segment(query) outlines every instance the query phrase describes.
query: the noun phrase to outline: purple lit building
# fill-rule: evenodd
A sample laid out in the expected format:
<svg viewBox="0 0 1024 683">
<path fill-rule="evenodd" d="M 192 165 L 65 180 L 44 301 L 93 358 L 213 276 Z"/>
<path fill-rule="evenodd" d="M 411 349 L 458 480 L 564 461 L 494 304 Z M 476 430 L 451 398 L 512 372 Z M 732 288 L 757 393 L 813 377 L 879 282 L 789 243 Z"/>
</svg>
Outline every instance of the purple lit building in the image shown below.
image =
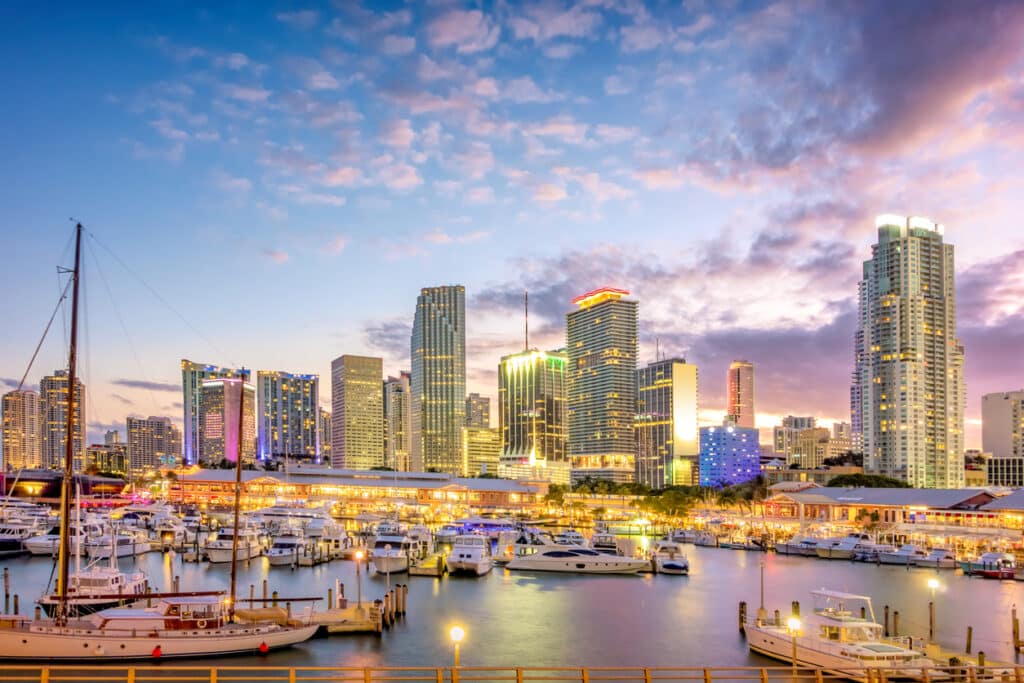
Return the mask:
<svg viewBox="0 0 1024 683">
<path fill-rule="evenodd" d="M 720 487 L 729 486 L 745 482 L 755 478 L 760 474 L 760 457 L 759 434 L 757 428 L 739 427 L 733 421 L 727 418 L 721 427 L 700 427 L 699 481 L 701 486 L 712 487 Z"/>
</svg>

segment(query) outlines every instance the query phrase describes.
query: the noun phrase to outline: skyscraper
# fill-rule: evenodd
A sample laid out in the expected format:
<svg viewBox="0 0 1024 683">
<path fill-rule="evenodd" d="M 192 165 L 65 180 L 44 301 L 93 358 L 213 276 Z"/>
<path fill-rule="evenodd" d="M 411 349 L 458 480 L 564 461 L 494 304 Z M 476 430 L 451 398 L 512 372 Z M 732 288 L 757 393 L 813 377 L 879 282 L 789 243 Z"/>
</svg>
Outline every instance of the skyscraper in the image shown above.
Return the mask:
<svg viewBox="0 0 1024 683">
<path fill-rule="evenodd" d="M 384 410 L 382 385 L 383 363 L 382 358 L 342 355 L 332 362 L 332 468 L 369 469 L 385 465 L 384 452 Z"/>
<path fill-rule="evenodd" d="M 2 432 L 3 468 L 8 469 L 37 468 L 42 467 L 40 396 L 37 392 L 29 390 L 16 390 L 4 394 L 2 400 Z"/>
<path fill-rule="evenodd" d="M 589 477 L 631 482 L 635 473 L 634 415 L 635 411 L 635 374 L 638 352 L 638 302 L 624 298 L 629 291 L 604 287 L 577 297 L 572 301 L 579 309 L 567 314 L 567 349 L 568 359 L 567 382 L 568 441 L 574 479 Z"/>
<path fill-rule="evenodd" d="M 731 363 L 727 375 L 728 404 L 727 411 L 727 416 L 733 418 L 737 426 L 745 428 L 755 428 L 754 395 L 754 367 L 751 362 L 744 360 L 736 360 Z"/>
<path fill-rule="evenodd" d="M 698 411 L 698 368 L 682 359 L 658 360 L 636 371 L 636 482 L 658 489 L 673 485 L 696 485 L 698 481 L 699 456 Z"/>
<path fill-rule="evenodd" d="M 794 416 L 790 415 L 783 418 L 782 424 L 773 429 L 773 443 L 775 452 L 785 456 L 788 463 L 793 453 L 798 437 L 802 431 L 816 428 L 816 419 L 812 416 Z"/>
<path fill-rule="evenodd" d="M 331 442 L 332 438 L 332 416 L 331 412 L 321 408 L 319 412 L 320 450 L 320 457 L 317 462 L 331 464 L 332 448 Z"/>
<path fill-rule="evenodd" d="M 398 377 L 389 377 L 384 383 L 384 398 L 386 457 L 386 465 L 398 471 L 409 471 L 411 467 L 410 456 L 411 423 L 410 402 L 410 372 L 401 371 Z"/>
<path fill-rule="evenodd" d="M 855 354 L 853 425 L 860 428 L 866 470 L 903 480 L 916 487 L 958 488 L 964 485 L 963 437 L 964 417 L 963 349 L 957 337 L 953 245 L 943 243 L 943 227 L 925 218 L 885 215 L 877 217 L 878 241 L 872 248 L 872 258 L 863 263 L 863 278 L 859 285 L 859 312 Z"/>
<path fill-rule="evenodd" d="M 199 416 L 198 453 L 201 462 L 207 464 L 218 463 L 224 459 L 235 463 L 238 452 L 239 409 L 241 402 L 242 414 L 242 453 L 243 463 L 256 461 L 256 441 L 255 388 L 239 378 L 205 379 L 199 386 L 201 412 Z"/>
<path fill-rule="evenodd" d="M 66 370 L 58 370 L 52 375 L 43 378 L 40 383 L 40 407 L 42 466 L 48 468 L 58 468 L 62 466 L 65 457 L 68 397 L 68 374 Z M 73 419 L 73 439 L 74 469 L 77 473 L 82 471 L 86 443 L 84 434 L 85 416 L 85 386 L 76 378 Z"/>
<path fill-rule="evenodd" d="M 201 410 L 201 397 L 200 386 L 203 380 L 225 378 L 241 378 L 248 382 L 250 378 L 250 371 L 244 368 L 240 369 L 222 368 L 217 366 L 192 362 L 186 359 L 181 359 L 183 399 L 183 431 L 184 463 L 195 464 L 200 457 L 199 436 L 199 425 Z"/>
<path fill-rule="evenodd" d="M 566 389 L 565 384 L 567 357 L 565 351 L 544 351 L 530 350 L 502 357 L 499 366 L 499 427 L 502 437 L 501 461 L 507 465 L 524 465 L 545 467 L 550 463 L 567 463 Z"/>
<path fill-rule="evenodd" d="M 258 457 L 262 460 L 274 458 L 289 458 L 315 462 L 320 458 L 321 448 L 319 436 L 319 380 L 316 374 L 294 374 L 285 372 L 261 370 L 257 372 L 258 422 Z"/>
<path fill-rule="evenodd" d="M 169 417 L 153 416 L 147 418 L 127 417 L 127 445 L 128 469 L 132 474 L 136 475 L 162 467 L 176 465 L 181 455 L 182 440 L 181 432 Z"/>
<path fill-rule="evenodd" d="M 502 444 L 501 432 L 499 428 L 479 427 L 464 427 L 462 431 L 462 476 L 478 477 L 482 474 L 496 475 L 498 469 Z"/>
<path fill-rule="evenodd" d="M 986 394 L 982 398 L 982 451 L 992 454 L 993 458 L 1024 457 L 1024 390 Z"/>
<path fill-rule="evenodd" d="M 423 288 L 418 296 L 410 346 L 412 367 L 410 380 L 411 444 L 411 460 L 413 469 L 459 473 L 462 468 L 462 429 L 465 425 L 466 375 L 465 342 L 465 288 L 460 285 Z"/>
<path fill-rule="evenodd" d="M 475 427 L 486 428 L 490 426 L 490 398 L 476 393 L 470 393 L 466 399 L 466 427 Z"/>
<path fill-rule="evenodd" d="M 732 418 L 727 416 L 721 427 L 700 427 L 700 453 L 699 476 L 701 486 L 710 487 L 732 486 L 756 478 L 760 473 L 760 451 L 758 429 L 737 426 Z"/>
</svg>

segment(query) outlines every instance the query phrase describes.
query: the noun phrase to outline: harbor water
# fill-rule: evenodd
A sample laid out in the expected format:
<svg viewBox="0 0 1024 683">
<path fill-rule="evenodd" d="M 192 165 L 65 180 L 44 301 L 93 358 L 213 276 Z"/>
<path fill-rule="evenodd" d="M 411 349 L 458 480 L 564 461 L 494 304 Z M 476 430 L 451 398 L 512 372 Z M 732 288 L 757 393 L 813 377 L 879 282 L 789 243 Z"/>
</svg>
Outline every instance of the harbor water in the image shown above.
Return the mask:
<svg viewBox="0 0 1024 683">
<path fill-rule="evenodd" d="M 971 579 L 958 573 L 685 546 L 692 565 L 689 577 L 661 575 L 605 576 L 513 572 L 498 567 L 483 577 L 449 576 L 441 579 L 394 574 L 390 580 L 409 585 L 408 614 L 382 635 L 332 636 L 265 656 L 193 661 L 200 665 L 333 666 L 448 666 L 453 659 L 448 630 L 457 623 L 467 631 L 461 650 L 463 666 L 729 666 L 770 664 L 769 660 L 750 654 L 738 629 L 737 605 L 745 599 L 753 616 L 759 605 L 759 563 L 765 562 L 766 608 L 788 615 L 792 599 L 810 609 L 810 590 L 823 587 L 871 596 L 880 623 L 884 604 L 900 612 L 900 635 L 927 636 L 931 577 L 940 579 L 936 594 L 936 640 L 951 649 L 963 650 L 967 625 L 974 626 L 974 651 L 983 650 L 990 659 L 1015 661 L 1011 641 L 1011 607 L 1016 603 L 1024 609 L 1024 582 Z M 340 579 L 351 605 L 358 599 L 355 564 L 339 560 L 314 567 L 270 567 L 262 556 L 238 565 L 238 604 L 245 605 L 251 583 L 260 598 L 264 578 L 283 597 L 321 596 L 320 609 L 325 608 L 328 589 Z M 155 553 L 120 560 L 123 568 L 143 569 L 156 589 L 170 590 L 177 574 L 182 591 L 228 589 L 230 566 L 184 563 L 180 557 Z M 32 614 L 34 600 L 44 592 L 54 563 L 50 558 L 19 557 L 0 561 L 10 572 L 11 594 L 19 594 L 21 613 Z M 387 577 L 371 573 L 361 579 L 364 603 L 383 596 Z"/>
</svg>

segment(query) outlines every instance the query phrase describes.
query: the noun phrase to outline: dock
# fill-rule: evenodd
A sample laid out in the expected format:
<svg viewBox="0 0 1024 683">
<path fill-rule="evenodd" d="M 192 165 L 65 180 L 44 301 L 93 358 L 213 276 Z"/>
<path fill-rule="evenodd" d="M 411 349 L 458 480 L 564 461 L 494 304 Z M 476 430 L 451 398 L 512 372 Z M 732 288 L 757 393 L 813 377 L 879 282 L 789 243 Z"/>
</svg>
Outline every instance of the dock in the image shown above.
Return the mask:
<svg viewBox="0 0 1024 683">
<path fill-rule="evenodd" d="M 414 564 L 410 564 L 409 571 L 410 576 L 418 576 L 441 577 L 448 571 L 446 559 L 445 555 L 441 553 L 432 553 Z"/>
</svg>

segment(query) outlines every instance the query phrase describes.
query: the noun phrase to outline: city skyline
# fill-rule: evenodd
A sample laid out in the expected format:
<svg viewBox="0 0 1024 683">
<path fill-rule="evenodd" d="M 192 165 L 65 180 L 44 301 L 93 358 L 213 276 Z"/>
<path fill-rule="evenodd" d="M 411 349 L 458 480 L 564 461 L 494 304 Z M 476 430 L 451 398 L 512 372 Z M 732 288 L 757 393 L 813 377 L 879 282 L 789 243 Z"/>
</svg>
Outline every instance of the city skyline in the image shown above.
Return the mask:
<svg viewBox="0 0 1024 683">
<path fill-rule="evenodd" d="M 1015 276 L 1024 246 L 1014 222 L 1024 205 L 1013 161 L 1020 148 L 1020 7 L 991 3 L 983 8 L 902 6 L 887 10 L 817 7 L 798 17 L 783 4 L 678 10 L 535 5 L 453 9 L 394 6 L 378 13 L 353 5 L 344 12 L 311 4 L 237 15 L 226 8 L 161 22 L 153 8 L 132 8 L 108 26 L 75 24 L 76 40 L 108 45 L 106 55 L 54 39 L 53 28 L 69 31 L 74 18 L 61 12 L 18 16 L 16 37 L 2 47 L 9 57 L 31 45 L 39 60 L 19 67 L 6 145 L 19 160 L 5 178 L 5 235 L 20 255 L 7 265 L 5 284 L 18 292 L 0 302 L 0 383 L 14 389 L 56 299 L 52 266 L 66 265 L 67 215 L 80 217 L 97 240 L 86 252 L 86 267 L 99 271 L 86 293 L 91 333 L 84 341 L 88 444 L 112 427 L 124 431 L 126 416 L 182 415 L 179 358 L 198 358 L 217 365 L 329 375 L 330 360 L 341 354 L 383 356 L 385 376 L 409 369 L 410 308 L 420 287 L 454 281 L 466 286 L 467 390 L 497 401 L 497 360 L 522 348 L 522 291 L 530 290 L 531 347 L 557 349 L 572 296 L 605 285 L 630 289 L 641 304 L 639 365 L 652 361 L 655 345 L 701 368 L 702 425 L 719 424 L 725 411 L 724 369 L 737 357 L 756 364 L 758 425 L 763 431 L 788 413 L 846 422 L 859 273 L 875 239 L 874 214 L 927 215 L 947 225 L 946 239 L 957 248 L 958 334 L 965 346 L 966 447 L 980 447 L 981 395 L 1016 389 L 1022 378 L 1005 375 L 1024 336 L 1024 284 Z M 29 386 L 64 363 L 57 324 L 29 376 Z M 279 324 L 245 336 L 240 319 L 270 310 Z M 34 96 L 56 71 L 67 79 L 62 98 Z M 815 31 L 844 46 L 828 55 L 804 39 Z M 297 296 L 280 284 L 299 278 L 314 285 Z M 866 46 L 896 44 L 881 64 Z M 839 79 L 845 84 L 842 102 L 825 95 Z M 781 102 L 794 113 L 785 122 L 770 112 Z M 79 116 L 65 116 L 65 98 L 74 98 Z M 784 59 L 773 49 L 796 45 Z"/>
</svg>

